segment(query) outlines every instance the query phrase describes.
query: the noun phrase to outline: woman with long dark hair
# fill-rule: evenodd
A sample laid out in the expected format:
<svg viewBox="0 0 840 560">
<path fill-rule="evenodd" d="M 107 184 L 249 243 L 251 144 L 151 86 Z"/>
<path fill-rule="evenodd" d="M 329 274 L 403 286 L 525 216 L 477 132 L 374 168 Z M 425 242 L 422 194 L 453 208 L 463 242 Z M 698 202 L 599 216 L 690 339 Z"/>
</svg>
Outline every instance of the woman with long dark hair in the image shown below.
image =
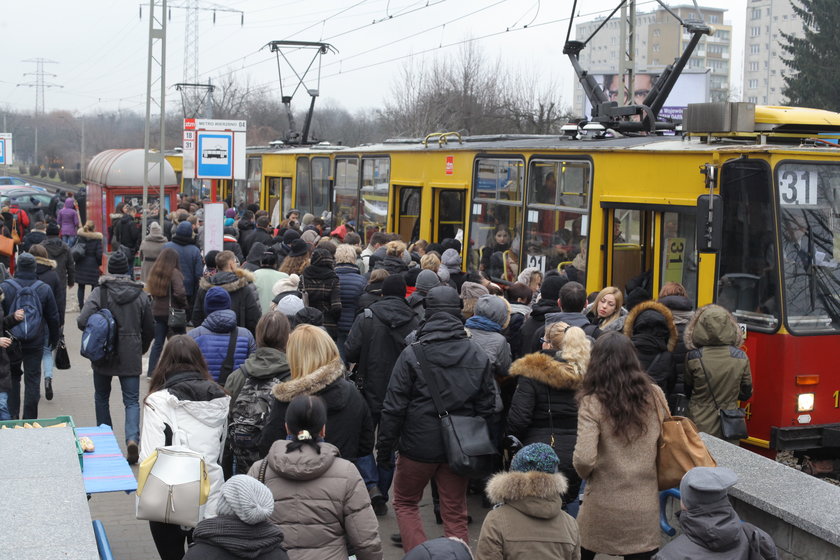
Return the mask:
<svg viewBox="0 0 840 560">
<path fill-rule="evenodd" d="M 664 394 L 641 367 L 631 340 L 618 332 L 608 332 L 599 337 L 594 346 L 589 365 L 580 390 L 576 447 L 573 456 L 574 467 L 581 478 L 587 481 L 585 496 L 577 519 L 580 530 L 581 560 L 594 560 L 596 553 L 622 556 L 628 560 L 647 560 L 656 553 L 660 543 L 659 524 L 658 487 L 656 469 L 657 442 L 661 429 L 662 410 L 657 403 L 664 402 Z"/>
<path fill-rule="evenodd" d="M 186 327 L 169 327 L 168 320 L 170 307 L 186 311 L 188 306 L 186 293 L 183 280 L 183 275 L 180 269 L 180 261 L 178 253 L 173 248 L 166 248 L 161 251 L 150 271 L 144 290 L 152 296 L 152 308 L 155 324 L 154 342 L 149 355 L 148 368 L 148 375 L 151 376 L 155 368 L 170 329 L 176 334 L 186 334 Z"/>
<path fill-rule="evenodd" d="M 281 528 L 285 536 L 284 544 L 291 560 L 347 560 L 349 547 L 359 560 L 381 560 L 383 556 L 376 517 L 371 507 L 368 492 L 360 474 L 352 463 L 341 458 L 337 447 L 324 441 L 326 435 L 327 407 L 321 398 L 311 395 L 300 395 L 291 399 L 285 412 L 285 429 L 288 436 L 272 445 L 267 457 L 255 463 L 248 475 L 258 478 L 271 490 L 276 505 L 269 519 Z"/>
<path fill-rule="evenodd" d="M 176 335 L 165 347 L 152 377 L 148 394 L 145 400 L 141 437 L 140 462 L 144 460 L 159 447 L 174 445 L 184 446 L 203 455 L 210 484 L 210 491 L 204 512 L 204 519 L 215 516 L 219 490 L 223 482 L 223 474 L 220 461 L 230 398 L 212 378 L 199 348 L 193 339 L 185 335 Z M 185 554 L 186 542 L 191 540 L 191 531 L 185 531 L 180 526 L 150 521 L 150 529 L 161 560 L 181 560 Z"/>
</svg>

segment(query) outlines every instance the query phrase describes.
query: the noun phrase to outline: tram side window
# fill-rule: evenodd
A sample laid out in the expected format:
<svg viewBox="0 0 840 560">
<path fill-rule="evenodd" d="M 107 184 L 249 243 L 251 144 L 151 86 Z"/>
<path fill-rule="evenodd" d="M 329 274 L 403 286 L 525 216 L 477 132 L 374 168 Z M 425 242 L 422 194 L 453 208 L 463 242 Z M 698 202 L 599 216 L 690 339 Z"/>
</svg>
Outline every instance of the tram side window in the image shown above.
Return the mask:
<svg viewBox="0 0 840 560">
<path fill-rule="evenodd" d="M 260 186 L 262 182 L 262 162 L 261 158 L 249 158 L 247 161 L 247 169 L 246 196 L 247 204 L 253 203 L 260 204 Z"/>
<path fill-rule="evenodd" d="M 675 282 L 683 285 L 690 300 L 695 301 L 697 292 L 697 259 L 695 239 L 696 235 L 695 216 L 689 213 L 665 212 L 662 217 L 663 229 L 662 233 L 661 278 L 660 286 L 664 286 L 668 282 Z"/>
<path fill-rule="evenodd" d="M 774 222 L 770 170 L 764 162 L 753 160 L 736 160 L 722 165 L 720 191 L 723 209 L 723 233 L 720 251 L 716 303 L 731 311 L 738 321 L 760 330 L 773 330 L 777 329 L 780 306 L 780 294 L 777 277 L 776 241 L 772 225 Z"/>
<path fill-rule="evenodd" d="M 310 194 L 311 175 L 310 170 L 310 163 L 308 158 L 303 157 L 297 159 L 296 188 L 296 198 L 295 207 L 299 209 L 304 213 L 311 212 L 311 204 L 312 202 Z"/>
<path fill-rule="evenodd" d="M 521 159 L 477 158 L 473 186 L 473 201 L 471 217 L 468 263 L 469 270 L 482 270 L 492 278 L 506 282 L 515 282 L 518 275 L 521 250 L 521 235 L 523 223 L 523 214 L 522 205 L 525 164 Z"/>
<path fill-rule="evenodd" d="M 831 333 L 840 331 L 840 240 L 840 165 L 830 164 L 782 163 L 778 166 L 776 172 L 780 209 L 781 266 L 784 284 L 785 316 L 787 326 L 793 334 Z"/>
<path fill-rule="evenodd" d="M 573 263 L 579 272 L 585 272 L 586 241 L 588 234 L 588 215 L 591 169 L 589 161 L 531 160 L 529 172 L 528 205 L 525 241 L 526 257 L 522 266 L 535 266 L 543 271 L 554 268 L 564 268 Z"/>
<path fill-rule="evenodd" d="M 368 243 L 370 236 L 377 231 L 385 231 L 386 229 L 389 194 L 390 162 L 388 158 L 363 159 L 361 197 L 362 201 L 361 214 L 361 224 L 364 234 L 364 243 Z"/>
<path fill-rule="evenodd" d="M 359 162 L 357 158 L 351 159 L 336 159 L 335 165 L 334 202 L 333 211 L 335 215 L 335 225 L 340 225 L 352 220 L 357 220 L 359 199 L 358 185 L 359 177 Z"/>
<path fill-rule="evenodd" d="M 311 212 L 316 216 L 324 216 L 329 207 L 330 193 L 330 179 L 329 175 L 330 171 L 330 162 L 329 158 L 323 157 L 317 157 L 311 159 L 312 181 L 312 208 Z"/>
</svg>

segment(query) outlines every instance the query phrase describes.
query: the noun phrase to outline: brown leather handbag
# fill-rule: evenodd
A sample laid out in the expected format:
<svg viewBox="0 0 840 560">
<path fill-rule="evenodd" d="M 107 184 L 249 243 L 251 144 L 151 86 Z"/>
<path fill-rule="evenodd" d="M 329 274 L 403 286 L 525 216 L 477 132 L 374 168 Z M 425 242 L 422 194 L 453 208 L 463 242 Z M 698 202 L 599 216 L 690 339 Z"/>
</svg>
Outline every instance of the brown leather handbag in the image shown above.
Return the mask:
<svg viewBox="0 0 840 560">
<path fill-rule="evenodd" d="M 699 435 L 695 424 L 688 418 L 670 415 L 668 404 L 658 391 L 656 393 L 656 406 L 662 420 L 661 431 L 658 442 L 657 463 L 657 474 L 659 490 L 664 490 L 677 487 L 687 471 L 695 467 L 715 467 L 717 464 Z"/>
</svg>

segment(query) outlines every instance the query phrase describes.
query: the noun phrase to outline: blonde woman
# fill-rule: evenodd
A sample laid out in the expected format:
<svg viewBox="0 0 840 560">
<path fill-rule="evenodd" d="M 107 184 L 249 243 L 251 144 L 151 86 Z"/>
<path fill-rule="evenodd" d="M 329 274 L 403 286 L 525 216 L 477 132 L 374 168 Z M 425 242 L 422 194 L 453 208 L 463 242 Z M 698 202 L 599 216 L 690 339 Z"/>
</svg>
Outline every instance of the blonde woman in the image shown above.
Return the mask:
<svg viewBox="0 0 840 560">
<path fill-rule="evenodd" d="M 260 456 L 264 458 L 273 443 L 286 437 L 284 421 L 288 405 L 294 397 L 301 395 L 317 395 L 324 399 L 328 410 L 327 435 L 325 440 L 338 448 L 343 458 L 353 461 L 372 453 L 374 443 L 373 426 L 369 410 L 365 400 L 353 384 L 345 379 L 343 366 L 336 344 L 323 329 L 311 325 L 303 324 L 295 328 L 289 337 L 286 347 L 286 354 L 292 379 L 275 385 L 272 391 L 274 398 L 266 425 L 262 432 L 259 444 Z"/>
<path fill-rule="evenodd" d="M 616 287 L 610 286 L 601 290 L 595 300 L 586 310 L 586 314 L 591 323 L 597 325 L 601 331 L 621 331 L 623 327 L 624 319 L 627 313 L 623 306 L 624 300 L 622 291 Z"/>
<path fill-rule="evenodd" d="M 559 468 L 569 480 L 569 486 L 564 496 L 564 504 L 575 501 L 580 485 L 580 478 L 573 469 L 572 458 L 576 441 L 578 412 L 576 394 L 581 385 L 589 363 L 590 351 L 590 342 L 583 330 L 563 322 L 550 324 L 542 341 L 542 350 L 519 359 L 512 364 L 509 375 L 519 377 L 508 415 L 508 433 L 518 438 L 526 445 L 539 442 L 551 445 L 559 457 Z"/>
</svg>

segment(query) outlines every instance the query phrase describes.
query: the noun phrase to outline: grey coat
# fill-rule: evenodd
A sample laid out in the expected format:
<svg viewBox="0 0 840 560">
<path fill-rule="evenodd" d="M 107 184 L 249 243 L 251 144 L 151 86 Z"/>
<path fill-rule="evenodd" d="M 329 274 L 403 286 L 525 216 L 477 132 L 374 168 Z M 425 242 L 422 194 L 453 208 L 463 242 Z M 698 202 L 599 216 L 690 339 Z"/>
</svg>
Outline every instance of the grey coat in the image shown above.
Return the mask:
<svg viewBox="0 0 840 560">
<path fill-rule="evenodd" d="M 126 276 L 105 275 L 100 278 L 100 283 L 86 300 L 77 320 L 77 325 L 80 330 L 84 330 L 89 317 L 101 309 L 101 292 L 104 286 L 108 291 L 107 298 L 107 307 L 112 313 L 117 324 L 117 335 L 116 352 L 112 359 L 99 364 L 92 364 L 94 374 L 110 376 L 139 376 L 142 371 L 142 356 L 148 349 L 154 336 L 154 326 L 150 296 L 143 291 L 143 284 L 132 280 Z"/>
<path fill-rule="evenodd" d="M 151 269 L 167 242 L 166 236 L 158 235 L 148 234 L 142 242 L 139 249 L 141 254 L 141 281 L 146 282 Z"/>
</svg>

